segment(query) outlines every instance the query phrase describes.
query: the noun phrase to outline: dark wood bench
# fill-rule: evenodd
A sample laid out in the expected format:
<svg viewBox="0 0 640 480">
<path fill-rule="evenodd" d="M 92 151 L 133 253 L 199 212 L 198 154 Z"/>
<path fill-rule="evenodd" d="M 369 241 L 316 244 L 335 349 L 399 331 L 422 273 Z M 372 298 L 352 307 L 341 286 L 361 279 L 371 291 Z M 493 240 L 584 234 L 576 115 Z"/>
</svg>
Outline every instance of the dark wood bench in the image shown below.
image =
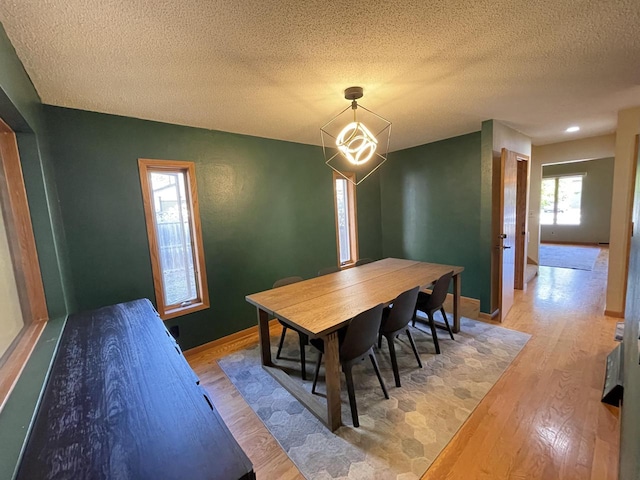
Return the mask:
<svg viewBox="0 0 640 480">
<path fill-rule="evenodd" d="M 183 479 L 255 479 L 252 466 L 215 409 L 210 399 L 149 301 L 143 299 L 70 316 L 65 327 L 36 418 L 17 475 L 18 479 Z"/>
</svg>

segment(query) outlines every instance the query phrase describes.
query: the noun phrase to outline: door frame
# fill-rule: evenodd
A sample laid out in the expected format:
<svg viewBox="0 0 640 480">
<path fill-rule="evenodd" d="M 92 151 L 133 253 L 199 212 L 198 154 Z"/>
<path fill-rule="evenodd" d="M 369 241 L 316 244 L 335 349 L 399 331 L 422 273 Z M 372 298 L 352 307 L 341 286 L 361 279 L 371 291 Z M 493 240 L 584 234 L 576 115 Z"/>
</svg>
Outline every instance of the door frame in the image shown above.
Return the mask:
<svg viewBox="0 0 640 480">
<path fill-rule="evenodd" d="M 527 249 L 529 233 L 528 217 L 530 173 L 530 157 L 522 154 L 516 153 L 517 165 L 518 170 L 517 175 L 516 206 L 516 227 L 515 250 L 515 270 L 514 289 L 523 291 L 526 287 L 525 278 L 527 262 Z"/>
<path fill-rule="evenodd" d="M 627 245 L 624 264 L 623 299 L 622 306 L 626 309 L 628 283 L 629 265 L 631 249 L 632 238 L 634 235 L 634 231 L 637 227 L 634 225 L 633 218 L 634 195 L 631 195 L 630 201 L 629 220 L 629 228 L 627 240 Z M 634 191 L 638 165 L 640 161 L 640 134 L 635 135 L 635 141 L 633 159 L 633 172 L 631 177 L 634 182 L 632 189 L 632 193 Z M 605 315 L 612 315 L 608 313 L 605 309 Z M 624 319 L 624 314 L 622 316 Z"/>
</svg>

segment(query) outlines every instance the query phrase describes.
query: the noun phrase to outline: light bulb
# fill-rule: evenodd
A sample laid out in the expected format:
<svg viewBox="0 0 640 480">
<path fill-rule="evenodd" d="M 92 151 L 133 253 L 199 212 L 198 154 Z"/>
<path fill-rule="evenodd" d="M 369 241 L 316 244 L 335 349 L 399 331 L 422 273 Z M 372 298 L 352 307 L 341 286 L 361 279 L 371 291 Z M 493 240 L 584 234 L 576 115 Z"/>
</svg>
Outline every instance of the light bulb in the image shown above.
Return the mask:
<svg viewBox="0 0 640 480">
<path fill-rule="evenodd" d="M 347 125 L 339 134 L 336 140 L 336 144 L 339 150 L 349 162 L 355 165 L 360 165 L 366 163 L 374 154 L 377 148 L 377 140 L 373 134 L 362 123 L 354 121 Z"/>
</svg>

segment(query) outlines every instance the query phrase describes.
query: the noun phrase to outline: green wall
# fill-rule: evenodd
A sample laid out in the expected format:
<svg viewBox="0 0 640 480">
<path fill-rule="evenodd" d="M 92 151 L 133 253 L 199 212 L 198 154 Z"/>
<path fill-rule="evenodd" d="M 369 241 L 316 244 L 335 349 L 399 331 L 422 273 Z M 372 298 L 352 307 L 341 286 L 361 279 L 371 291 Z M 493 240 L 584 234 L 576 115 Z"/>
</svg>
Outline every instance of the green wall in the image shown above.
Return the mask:
<svg viewBox="0 0 640 480">
<path fill-rule="evenodd" d="M 64 239 L 57 202 L 56 186 L 51 174 L 51 166 L 48 160 L 40 99 L 4 31 L 0 24 L 0 116 L 16 133 L 21 161 L 49 314 L 51 319 L 48 323 L 0 415 L 0 478 L 11 478 L 15 470 L 20 453 L 29 428 L 68 309 L 70 286 L 66 276 Z"/>
<path fill-rule="evenodd" d="M 480 131 L 396 152 L 382 168 L 380 181 L 381 199 L 383 256 L 396 257 L 464 266 L 465 270 L 462 276 L 462 295 L 480 299 L 483 307 L 488 301 L 488 296 L 483 290 L 483 283 L 488 281 L 490 265 L 480 262 L 480 204 L 481 194 Z"/>
<path fill-rule="evenodd" d="M 40 99 L 4 31 L 0 24 L 0 104 L 0 116 L 16 133 L 25 184 L 29 202 L 32 221 L 49 313 L 50 317 L 64 315 L 67 311 L 65 291 L 71 285 L 65 280 L 66 262 L 63 231 L 61 227 L 56 188 L 47 154 L 46 134 L 42 119 L 42 106 Z"/>
<path fill-rule="evenodd" d="M 614 158 L 604 158 L 595 160 L 549 165 L 543 165 L 543 178 L 549 176 L 575 174 L 586 174 L 583 179 L 581 206 L 581 225 L 540 225 L 540 240 L 550 242 L 557 241 L 568 242 L 609 243 L 611 210 L 613 190 Z"/>
<path fill-rule="evenodd" d="M 168 321 L 167 325 L 179 325 L 181 346 L 189 348 L 257 324 L 255 309 L 244 300 L 245 295 L 269 288 L 276 279 L 293 275 L 313 277 L 321 267 L 337 264 L 332 177 L 332 171 L 325 164 L 319 147 L 56 107 L 46 106 L 45 111 L 78 309 L 84 310 L 143 297 L 155 300 L 138 168 L 138 158 L 186 160 L 195 162 L 211 308 Z M 357 191 L 360 250 L 361 257 L 381 258 L 379 178 L 375 175 L 359 186 Z"/>
<path fill-rule="evenodd" d="M 487 275 L 481 285 L 481 312 L 492 314 L 498 307 L 496 297 L 496 292 L 492 292 L 492 277 L 497 276 L 495 255 L 492 249 L 494 244 L 493 234 L 493 180 L 494 146 L 494 120 L 483 121 L 481 126 L 480 155 L 480 166 L 481 170 L 480 179 L 480 227 L 479 238 L 480 246 L 478 256 L 479 269 Z"/>
</svg>

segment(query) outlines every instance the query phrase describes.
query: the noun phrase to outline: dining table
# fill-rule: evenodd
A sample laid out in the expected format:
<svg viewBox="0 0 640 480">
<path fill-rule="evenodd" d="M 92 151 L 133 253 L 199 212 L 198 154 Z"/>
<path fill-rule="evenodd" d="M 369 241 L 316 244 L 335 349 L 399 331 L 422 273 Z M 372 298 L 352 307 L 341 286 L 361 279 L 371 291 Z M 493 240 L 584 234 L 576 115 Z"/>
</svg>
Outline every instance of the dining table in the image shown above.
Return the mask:
<svg viewBox="0 0 640 480">
<path fill-rule="evenodd" d="M 340 392 L 341 388 L 338 331 L 357 315 L 381 303 L 387 305 L 403 292 L 417 286 L 424 288 L 428 287 L 444 274 L 453 271 L 453 332 L 460 331 L 460 299 L 462 267 L 395 258 L 386 258 L 381 260 L 277 288 L 267 290 L 246 296 L 246 300 L 257 308 L 260 351 L 263 368 L 279 383 L 333 432 L 342 425 Z M 313 338 L 321 338 L 325 343 L 326 406 L 316 395 L 312 395 L 299 381 L 292 378 L 272 358 L 269 322 L 274 317 Z"/>
</svg>

